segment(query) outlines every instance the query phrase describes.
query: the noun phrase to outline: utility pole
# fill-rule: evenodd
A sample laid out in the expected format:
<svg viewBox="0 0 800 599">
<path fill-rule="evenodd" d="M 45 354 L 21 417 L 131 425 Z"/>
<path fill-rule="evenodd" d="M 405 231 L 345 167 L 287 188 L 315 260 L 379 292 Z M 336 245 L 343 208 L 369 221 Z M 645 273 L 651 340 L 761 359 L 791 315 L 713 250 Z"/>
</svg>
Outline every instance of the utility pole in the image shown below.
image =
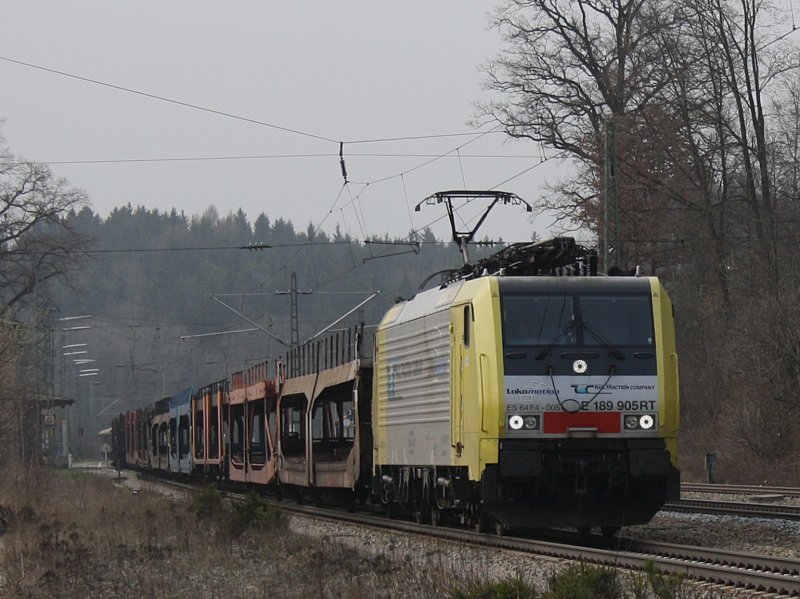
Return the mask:
<svg viewBox="0 0 800 599">
<path fill-rule="evenodd" d="M 290 281 L 291 285 L 289 291 L 275 291 L 275 295 L 290 295 L 290 348 L 295 350 L 299 345 L 299 326 L 298 303 L 298 295 L 302 294 L 307 295 L 313 294 L 312 290 L 298 290 L 297 285 L 297 279 L 296 272 L 291 272 L 291 276 Z"/>
<path fill-rule="evenodd" d="M 246 329 L 182 336 L 181 340 L 217 335 L 233 334 L 260 330 L 289 349 L 291 363 L 286 365 L 289 373 L 297 373 L 301 354 L 296 350 L 302 346 L 311 342 L 350 315 L 360 309 L 367 303 L 379 295 L 380 291 L 373 291 L 371 295 L 347 312 L 301 343 L 299 339 L 299 317 L 298 296 L 315 294 L 312 290 L 298 290 L 296 273 L 292 271 L 290 281 L 290 289 L 282 291 L 278 290 L 268 293 L 222 294 L 213 294 L 209 296 L 237 315 L 256 327 L 256 329 Z M 286 342 L 282 339 L 221 299 L 221 298 L 232 295 L 240 296 L 261 295 L 290 295 L 290 343 Z M 319 292 L 323 294 L 358 294 L 370 292 Z"/>
<path fill-rule="evenodd" d="M 298 297 L 299 294 L 311 294 L 314 292 L 309 290 L 299 291 L 297 287 L 297 279 L 296 272 L 291 272 L 290 285 L 290 291 L 276 291 L 274 295 L 290 295 L 290 350 L 296 350 L 299 346 L 299 328 Z M 297 361 L 299 357 L 296 351 L 289 351 L 293 361 Z M 289 364 L 290 372 L 294 372 L 298 364 Z"/>
</svg>

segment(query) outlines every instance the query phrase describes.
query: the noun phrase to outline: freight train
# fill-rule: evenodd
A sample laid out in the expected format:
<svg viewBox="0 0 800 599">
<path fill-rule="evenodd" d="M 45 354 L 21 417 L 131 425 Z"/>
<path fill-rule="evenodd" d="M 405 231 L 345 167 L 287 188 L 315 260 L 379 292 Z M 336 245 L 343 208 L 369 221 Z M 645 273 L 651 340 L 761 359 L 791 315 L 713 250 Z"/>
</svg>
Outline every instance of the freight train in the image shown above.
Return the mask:
<svg viewBox="0 0 800 599">
<path fill-rule="evenodd" d="M 666 501 L 678 499 L 677 437 L 679 425 L 678 367 L 672 303 L 657 277 L 598 275 L 596 254 L 565 237 L 546 242 L 513 244 L 486 259 L 445 274 L 440 283 L 392 306 L 372 334 L 359 326 L 292 350 L 280 362 L 260 364 L 198 389 L 187 389 L 146 409 L 120 415 L 113 424 L 114 440 L 121 463 L 186 476 L 222 479 L 322 501 L 331 496 L 382 504 L 388 514 L 403 513 L 434 525 L 445 519 L 501 534 L 511 527 L 573 527 L 584 532 L 595 526 L 611 535 L 622 526 L 648 522 Z"/>
</svg>

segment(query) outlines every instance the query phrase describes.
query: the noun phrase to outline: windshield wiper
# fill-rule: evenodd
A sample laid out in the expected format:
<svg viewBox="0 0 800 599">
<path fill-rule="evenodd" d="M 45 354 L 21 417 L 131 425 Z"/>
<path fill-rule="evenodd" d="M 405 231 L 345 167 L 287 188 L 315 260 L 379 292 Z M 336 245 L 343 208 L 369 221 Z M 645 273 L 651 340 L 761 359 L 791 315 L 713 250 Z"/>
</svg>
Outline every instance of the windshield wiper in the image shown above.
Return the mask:
<svg viewBox="0 0 800 599">
<path fill-rule="evenodd" d="M 562 327 L 562 328 L 552 340 L 536 355 L 535 360 L 542 360 L 557 346 L 559 342 L 566 333 L 572 328 L 573 324 L 572 322 L 568 322 L 566 326 Z"/>
<path fill-rule="evenodd" d="M 612 356 L 619 360 L 624 360 L 625 358 L 624 354 L 615 346 L 609 342 L 606 338 L 591 326 L 588 322 L 584 321 L 583 324 L 583 329 L 600 342 L 609 352 Z"/>
</svg>

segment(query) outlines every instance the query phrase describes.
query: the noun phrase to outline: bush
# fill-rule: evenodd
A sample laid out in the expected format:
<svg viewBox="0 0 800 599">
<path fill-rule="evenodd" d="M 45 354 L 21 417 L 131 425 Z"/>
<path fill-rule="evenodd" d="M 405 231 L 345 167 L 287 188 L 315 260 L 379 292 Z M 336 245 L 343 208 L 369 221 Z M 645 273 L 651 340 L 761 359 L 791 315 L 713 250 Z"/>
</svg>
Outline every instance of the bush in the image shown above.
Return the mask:
<svg viewBox="0 0 800 599">
<path fill-rule="evenodd" d="M 212 486 L 206 486 L 192 497 L 192 501 L 188 509 L 196 515 L 198 519 L 205 519 L 218 514 L 222 513 L 222 497 L 218 490 Z"/>
<path fill-rule="evenodd" d="M 230 518 L 230 532 L 235 535 L 241 534 L 250 529 L 261 530 L 271 529 L 285 524 L 285 517 L 280 509 L 268 503 L 257 492 L 250 492 L 242 502 L 233 502 Z"/>
<path fill-rule="evenodd" d="M 452 594 L 453 599 L 536 599 L 538 595 L 534 586 L 517 577 L 516 579 L 504 580 L 492 583 L 483 583 L 467 591 L 456 590 Z"/>
<path fill-rule="evenodd" d="M 679 596 L 679 593 L 683 585 L 683 576 L 665 574 L 658 570 L 653 562 L 648 562 L 644 570 L 646 576 L 650 586 L 655 596 L 659 599 L 674 599 Z"/>
<path fill-rule="evenodd" d="M 543 595 L 543 599 L 616 599 L 624 596 L 618 577 L 617 571 L 612 568 L 593 566 L 582 563 L 570 566 L 564 570 L 548 577 L 549 591 Z"/>
</svg>

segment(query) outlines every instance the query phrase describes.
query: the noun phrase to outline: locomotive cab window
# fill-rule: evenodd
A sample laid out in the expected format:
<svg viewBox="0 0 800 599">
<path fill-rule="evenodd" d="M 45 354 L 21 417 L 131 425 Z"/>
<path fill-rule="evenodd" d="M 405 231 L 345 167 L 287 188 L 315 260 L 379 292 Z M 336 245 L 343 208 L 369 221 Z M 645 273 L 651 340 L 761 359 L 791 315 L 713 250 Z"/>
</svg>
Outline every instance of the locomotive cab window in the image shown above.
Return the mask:
<svg viewBox="0 0 800 599">
<path fill-rule="evenodd" d="M 654 345 L 651 300 L 648 294 L 605 294 L 507 294 L 502 300 L 502 312 L 504 343 L 506 347 L 523 346 L 624 346 L 649 347 Z"/>
<path fill-rule="evenodd" d="M 506 346 L 538 346 L 551 344 L 570 345 L 575 344 L 573 325 L 573 301 L 570 296 L 562 294 L 547 294 L 531 295 L 508 295 L 503 298 L 502 305 L 503 334 Z"/>
<path fill-rule="evenodd" d="M 650 297 L 646 295 L 619 295 L 586 295 L 580 297 L 581 327 L 585 345 L 600 345 L 611 344 L 615 346 L 652 346 L 654 342 Z"/>
</svg>

